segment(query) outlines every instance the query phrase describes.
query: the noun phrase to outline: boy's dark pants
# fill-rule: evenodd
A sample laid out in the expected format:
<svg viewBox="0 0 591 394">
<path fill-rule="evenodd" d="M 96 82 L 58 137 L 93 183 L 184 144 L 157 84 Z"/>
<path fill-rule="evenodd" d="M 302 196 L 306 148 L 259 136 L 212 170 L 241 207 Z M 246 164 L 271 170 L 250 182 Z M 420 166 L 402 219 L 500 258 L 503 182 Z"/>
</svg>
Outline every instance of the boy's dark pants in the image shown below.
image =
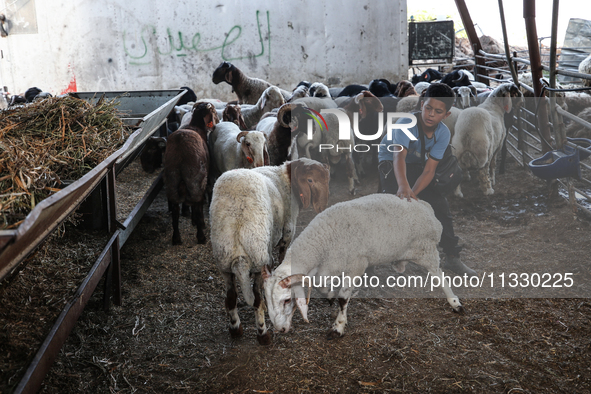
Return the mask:
<svg viewBox="0 0 591 394">
<path fill-rule="evenodd" d="M 434 211 L 436 218 L 441 222 L 443 229 L 439 245 L 441 246 L 445 254 L 454 256 L 458 256 L 462 248 L 457 245 L 459 239 L 454 233 L 452 217 L 446 197 L 440 193 L 431 184 L 418 194 L 418 198 L 425 201 L 430 204 Z M 391 161 L 382 161 L 379 166 L 380 182 L 380 189 L 382 193 L 396 194 L 398 190 L 398 184 L 393 170 Z M 406 163 L 406 173 L 409 184 L 412 187 L 423 171 L 423 166 L 419 164 L 410 164 Z"/>
</svg>

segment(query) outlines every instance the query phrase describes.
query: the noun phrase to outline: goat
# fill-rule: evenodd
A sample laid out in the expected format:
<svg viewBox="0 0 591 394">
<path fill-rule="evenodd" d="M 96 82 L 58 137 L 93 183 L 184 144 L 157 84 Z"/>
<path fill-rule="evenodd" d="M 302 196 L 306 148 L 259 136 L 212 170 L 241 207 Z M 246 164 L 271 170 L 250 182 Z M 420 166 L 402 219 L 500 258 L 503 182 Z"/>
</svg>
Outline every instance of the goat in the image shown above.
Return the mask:
<svg viewBox="0 0 591 394">
<path fill-rule="evenodd" d="M 278 166 L 261 167 L 250 170 L 240 169 L 224 173 L 216 182 L 210 207 L 211 236 L 212 252 L 218 268 L 225 280 L 226 299 L 225 303 L 227 312 L 230 318 L 230 334 L 234 337 L 242 336 L 243 331 L 237 309 L 237 296 L 236 281 L 240 284 L 245 301 L 256 309 L 257 339 L 260 344 L 270 344 L 271 336 L 266 327 L 264 316 L 265 306 L 262 295 L 261 267 L 273 264 L 272 250 L 277 247 L 279 251 L 279 262 L 283 261 L 286 249 L 290 245 L 295 234 L 297 219 L 300 209 L 307 209 L 311 203 L 317 213 L 323 211 L 328 204 L 329 184 L 329 171 L 318 162 L 306 159 L 301 159 Z M 254 286 L 251 286 L 251 275 L 254 275 Z"/>
<path fill-rule="evenodd" d="M 308 284 L 311 291 L 312 283 L 318 283 L 311 278 L 353 278 L 363 276 L 366 269 L 371 266 L 393 263 L 398 272 L 404 272 L 407 262 L 411 261 L 427 269 L 433 278 L 443 278 L 437 246 L 440 240 L 442 226 L 427 202 L 414 200 L 409 202 L 390 194 L 374 194 L 335 204 L 316 216 L 294 241 L 287 251 L 283 262 L 272 273 L 268 266 L 263 267 L 262 273 L 269 317 L 275 328 L 280 332 L 288 332 L 296 305 L 304 318 L 307 323 L 307 300 L 301 286 Z M 316 288 L 330 298 L 338 297 L 340 310 L 328 335 L 329 339 L 343 337 L 347 318 L 347 309 L 354 287 L 344 279 L 338 290 L 321 287 Z M 463 312 L 463 307 L 445 280 L 440 281 L 448 302 L 456 312 Z M 355 237 L 350 236 L 351 229 L 355 229 Z"/>
<path fill-rule="evenodd" d="M 190 124 L 186 128 L 177 130 L 168 137 L 166 150 L 164 156 L 164 167 L 163 174 L 167 197 L 172 211 L 173 233 L 172 242 L 174 246 L 182 243 L 178 226 L 179 222 L 180 209 L 179 204 L 186 203 L 192 207 L 192 222 L 197 228 L 197 240 L 200 244 L 205 243 L 206 239 L 204 232 L 205 224 L 203 214 L 203 205 L 207 184 L 209 168 L 209 151 L 207 143 L 207 133 L 212 130 L 219 121 L 214 105 L 207 103 L 195 103 L 193 114 Z"/>
</svg>

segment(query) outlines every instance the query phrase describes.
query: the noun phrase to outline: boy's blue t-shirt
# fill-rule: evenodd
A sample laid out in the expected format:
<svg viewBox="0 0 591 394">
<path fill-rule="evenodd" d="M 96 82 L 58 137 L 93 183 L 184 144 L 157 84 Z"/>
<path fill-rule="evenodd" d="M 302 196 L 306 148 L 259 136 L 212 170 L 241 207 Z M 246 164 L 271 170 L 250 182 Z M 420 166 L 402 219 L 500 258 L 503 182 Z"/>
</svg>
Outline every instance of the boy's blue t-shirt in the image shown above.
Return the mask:
<svg viewBox="0 0 591 394">
<path fill-rule="evenodd" d="M 392 140 L 388 140 L 386 135 L 381 142 L 379 149 L 378 157 L 380 162 L 386 160 L 392 161 L 395 147 L 390 148 L 391 152 L 386 148 L 393 144 L 398 144 L 403 146 L 408 150 L 405 161 L 407 163 L 417 163 L 422 164 L 421 155 L 421 143 L 418 130 L 418 125 L 408 129 L 418 140 L 412 142 L 409 137 L 405 134 L 403 130 L 397 128 L 392 131 Z M 441 160 L 450 141 L 451 135 L 450 131 L 444 123 L 440 122 L 436 128 L 432 138 L 424 137 L 426 142 L 426 154 L 425 161 L 430 157 L 436 160 Z M 411 118 L 401 118 L 395 123 L 411 123 Z"/>
</svg>

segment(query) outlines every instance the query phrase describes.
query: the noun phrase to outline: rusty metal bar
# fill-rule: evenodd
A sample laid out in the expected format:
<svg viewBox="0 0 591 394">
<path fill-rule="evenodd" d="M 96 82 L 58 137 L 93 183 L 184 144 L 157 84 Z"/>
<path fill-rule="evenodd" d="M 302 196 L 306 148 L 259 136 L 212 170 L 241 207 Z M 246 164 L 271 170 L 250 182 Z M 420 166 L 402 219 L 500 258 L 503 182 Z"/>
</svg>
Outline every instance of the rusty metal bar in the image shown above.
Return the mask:
<svg viewBox="0 0 591 394">
<path fill-rule="evenodd" d="M 456 5 L 461 18 L 463 24 L 475 54 L 479 53 L 480 50 L 482 50 L 482 46 L 478 37 L 473 23 L 467 7 L 464 0 L 455 0 Z M 478 67 L 481 65 L 485 65 L 481 59 L 476 58 L 475 64 L 476 63 L 474 72 L 476 81 L 485 82 L 488 86 L 488 81 L 479 79 Z"/>
<path fill-rule="evenodd" d="M 535 16 L 535 0 L 524 0 L 524 9 L 523 14 L 525 21 L 528 45 L 534 92 L 534 97 L 542 97 L 542 86 L 540 80 L 543 76 L 542 71 L 540 52 L 538 44 L 536 23 Z M 550 143 L 552 139 L 548 124 L 548 115 L 546 105 L 539 105 L 538 122 L 542 139 L 542 151 L 545 153 L 552 150 Z"/>
<path fill-rule="evenodd" d="M 508 40 L 507 30 L 505 20 L 503 4 L 503 0 L 498 0 L 499 10 L 503 35 L 505 52 L 506 57 L 508 66 L 510 71 L 513 78 L 514 83 L 518 83 L 518 76 L 512 65 L 511 58 L 510 50 Z"/>
<path fill-rule="evenodd" d="M 66 305 L 43 343 L 34 358 L 14 392 L 16 394 L 27 393 L 36 393 L 39 389 L 44 378 L 50 368 L 87 303 L 105 271 L 111 262 L 112 256 L 112 247 L 119 235 L 118 230 L 111 238 L 72 299 Z"/>
</svg>

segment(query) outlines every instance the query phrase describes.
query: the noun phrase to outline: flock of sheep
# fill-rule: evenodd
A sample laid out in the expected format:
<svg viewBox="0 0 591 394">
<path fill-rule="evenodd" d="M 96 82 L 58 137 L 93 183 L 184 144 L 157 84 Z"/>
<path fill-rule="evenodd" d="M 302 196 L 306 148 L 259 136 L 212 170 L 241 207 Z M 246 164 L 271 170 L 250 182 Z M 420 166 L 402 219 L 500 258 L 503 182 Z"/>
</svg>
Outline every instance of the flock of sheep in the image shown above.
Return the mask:
<svg viewBox="0 0 591 394">
<path fill-rule="evenodd" d="M 393 84 L 383 79 L 375 79 L 368 85 L 350 85 L 342 89 L 330 89 L 322 84 L 303 81 L 290 93 L 263 80 L 247 76 L 233 64 L 224 61 L 213 73 L 213 83 L 229 83 L 238 98 L 237 103 L 225 103 L 215 99 L 205 99 L 176 108 L 181 126 L 168 137 L 164 154 L 164 180 L 173 222 L 173 245 L 182 243 L 178 225 L 182 204 L 191 207 L 192 222 L 197 228 L 197 242 L 205 243 L 204 201 L 209 200 L 210 235 L 213 254 L 226 285 L 226 307 L 230 320 L 230 335 L 241 336 L 242 328 L 237 309 L 238 284 L 247 303 L 255 308 L 259 343 L 268 344 L 273 339 L 265 324 L 265 308 L 276 330 L 288 332 L 296 305 L 306 322 L 309 297 L 302 287 L 302 276 L 361 275 L 368 266 L 391 263 L 402 273 L 408 260 L 426 268 L 434 276 L 440 276 L 438 245 L 442 229 L 429 205 L 422 201 L 406 202 L 393 195 L 376 194 L 336 204 L 327 209 L 331 173 L 345 171 L 349 192 L 354 195 L 359 172 L 377 171 L 377 152 L 356 152 L 356 133 L 350 129 L 350 139 L 339 139 L 338 117 L 347 116 L 357 132 L 374 136 L 373 143 L 380 144 L 382 137 L 376 130 L 383 130 L 381 112 L 409 112 L 420 107 L 420 93 L 435 78 L 447 83 L 459 94 L 455 105 L 445 122 L 452 133 L 452 144 L 464 172 L 476 169 L 483 194 L 493 194 L 495 161 L 506 134 L 505 115 L 523 104 L 523 95 L 514 83 L 503 84 L 492 90 L 473 81 L 466 71 L 455 71 L 447 75 L 438 75 L 432 70 L 408 81 Z M 337 291 L 326 288 L 316 289 L 339 302 L 339 312 L 328 337 L 344 335 L 347 306 L 353 289 L 344 286 Z M 312 206 L 318 214 L 294 241 L 295 227 L 299 211 Z M 444 282 L 443 290 L 454 311 L 463 312 L 461 303 Z M 343 112 L 323 113 L 326 124 L 310 122 L 309 110 L 320 112 L 324 108 Z M 383 226 L 399 226 L 406 231 L 382 232 Z M 158 150 L 143 150 L 153 156 L 142 161 L 154 162 Z M 277 247 L 279 264 L 275 269 L 273 253 Z M 356 237 L 349 237 L 350 228 L 356 228 Z M 385 250 L 384 244 L 397 246 Z M 462 196 L 459 186 L 455 195 Z M 318 150 L 321 144 L 329 149 Z"/>
</svg>

